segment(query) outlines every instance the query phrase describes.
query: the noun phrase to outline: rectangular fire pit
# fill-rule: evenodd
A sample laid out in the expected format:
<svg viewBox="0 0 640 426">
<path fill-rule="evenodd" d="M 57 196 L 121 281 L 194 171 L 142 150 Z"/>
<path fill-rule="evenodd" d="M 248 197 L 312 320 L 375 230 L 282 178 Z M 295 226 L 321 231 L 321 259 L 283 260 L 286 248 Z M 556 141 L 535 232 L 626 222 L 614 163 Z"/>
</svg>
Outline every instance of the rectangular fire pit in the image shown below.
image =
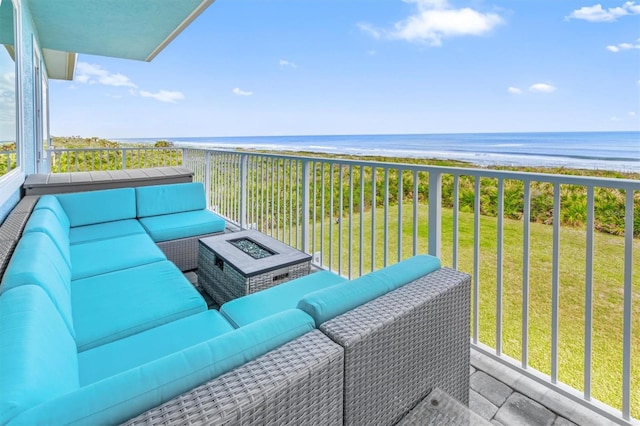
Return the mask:
<svg viewBox="0 0 640 426">
<path fill-rule="evenodd" d="M 220 306 L 227 301 L 309 274 L 311 256 L 276 240 L 255 230 L 248 230 L 203 238 L 199 240 L 198 270 L 198 282 Z"/>
</svg>

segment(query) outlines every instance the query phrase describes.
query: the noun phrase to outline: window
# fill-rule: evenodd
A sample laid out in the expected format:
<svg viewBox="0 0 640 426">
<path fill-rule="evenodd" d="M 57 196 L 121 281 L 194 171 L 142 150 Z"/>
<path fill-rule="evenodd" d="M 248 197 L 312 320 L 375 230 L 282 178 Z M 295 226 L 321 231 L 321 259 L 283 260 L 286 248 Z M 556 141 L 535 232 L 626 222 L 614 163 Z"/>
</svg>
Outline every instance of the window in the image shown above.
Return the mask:
<svg viewBox="0 0 640 426">
<path fill-rule="evenodd" d="M 16 14 L 12 0 L 0 0 L 0 7 L 0 178 L 18 167 L 20 155 L 17 146 L 18 138 L 16 66 L 15 60 L 16 54 L 15 31 L 15 20 Z"/>
</svg>

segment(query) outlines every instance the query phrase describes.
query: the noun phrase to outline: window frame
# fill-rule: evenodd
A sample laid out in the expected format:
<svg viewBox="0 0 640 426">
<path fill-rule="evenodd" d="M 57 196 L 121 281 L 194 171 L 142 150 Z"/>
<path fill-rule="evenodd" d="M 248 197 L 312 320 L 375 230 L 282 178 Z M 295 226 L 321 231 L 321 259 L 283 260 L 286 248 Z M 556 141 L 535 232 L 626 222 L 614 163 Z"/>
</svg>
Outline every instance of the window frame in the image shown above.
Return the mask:
<svg viewBox="0 0 640 426">
<path fill-rule="evenodd" d="M 10 171 L 0 178 L 0 207 L 9 201 L 22 186 L 25 180 L 24 161 L 23 117 L 23 100 L 22 74 L 23 66 L 22 61 L 23 57 L 21 0 L 2 0 L 5 1 L 10 1 L 13 7 L 14 39 L 14 51 L 16 95 L 16 168 Z"/>
</svg>

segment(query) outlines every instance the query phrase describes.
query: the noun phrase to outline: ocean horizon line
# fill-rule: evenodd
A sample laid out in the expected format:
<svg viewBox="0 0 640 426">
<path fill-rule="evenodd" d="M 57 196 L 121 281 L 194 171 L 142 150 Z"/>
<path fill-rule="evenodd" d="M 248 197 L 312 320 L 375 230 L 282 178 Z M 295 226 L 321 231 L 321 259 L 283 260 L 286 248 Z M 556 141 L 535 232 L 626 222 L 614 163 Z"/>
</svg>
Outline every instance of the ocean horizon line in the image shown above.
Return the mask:
<svg viewBox="0 0 640 426">
<path fill-rule="evenodd" d="M 341 153 L 356 156 L 383 156 L 401 158 L 428 158 L 464 161 L 481 166 L 501 165 L 518 167 L 525 166 L 537 166 L 611 170 L 625 172 L 640 173 L 640 131 L 615 131 L 611 132 L 535 132 L 499 133 L 416 134 L 328 135 L 229 137 L 174 137 L 113 139 L 120 142 L 151 143 L 161 140 L 167 140 L 178 146 L 217 149 L 246 149 L 293 152 L 309 152 L 331 154 Z"/>
</svg>

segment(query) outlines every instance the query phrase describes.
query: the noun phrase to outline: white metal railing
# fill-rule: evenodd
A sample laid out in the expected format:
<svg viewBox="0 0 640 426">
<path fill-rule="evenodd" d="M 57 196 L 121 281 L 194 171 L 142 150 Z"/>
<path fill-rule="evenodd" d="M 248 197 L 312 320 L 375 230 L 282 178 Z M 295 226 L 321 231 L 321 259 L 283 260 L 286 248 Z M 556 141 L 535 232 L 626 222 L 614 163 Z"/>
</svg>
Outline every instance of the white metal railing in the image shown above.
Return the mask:
<svg viewBox="0 0 640 426">
<path fill-rule="evenodd" d="M 9 172 L 15 168 L 16 158 L 16 150 L 11 151 L 7 150 L 4 151 L 0 150 L 0 176 L 1 176 Z"/>
<path fill-rule="evenodd" d="M 147 148 L 135 147 L 137 148 L 56 148 L 47 150 L 48 170 L 53 173 L 68 172 L 134 169 L 138 168 L 168 166 L 177 166 L 182 164 L 182 148 L 176 148 L 172 147 L 162 148 L 151 147 Z"/>
<path fill-rule="evenodd" d="M 195 179 L 205 183 L 210 208 L 242 228 L 254 228 L 313 255 L 313 264 L 352 278 L 422 252 L 440 257 L 444 264 L 470 273 L 473 279 L 471 340 L 473 349 L 481 352 L 621 424 L 631 424 L 634 417 L 640 417 L 640 304 L 632 299 L 640 288 L 637 254 L 640 242 L 640 181 L 474 169 L 222 151 L 184 149 L 183 164 L 195 172 Z M 585 227 L 566 226 L 575 214 L 584 217 Z M 548 212 L 547 225 L 534 223 L 542 210 Z M 563 212 L 563 205 L 583 205 L 578 211 Z M 514 198 L 518 204 L 515 220 L 504 216 L 506 207 L 514 217 Z M 596 232 L 596 228 L 623 234 L 618 236 Z"/>
</svg>

